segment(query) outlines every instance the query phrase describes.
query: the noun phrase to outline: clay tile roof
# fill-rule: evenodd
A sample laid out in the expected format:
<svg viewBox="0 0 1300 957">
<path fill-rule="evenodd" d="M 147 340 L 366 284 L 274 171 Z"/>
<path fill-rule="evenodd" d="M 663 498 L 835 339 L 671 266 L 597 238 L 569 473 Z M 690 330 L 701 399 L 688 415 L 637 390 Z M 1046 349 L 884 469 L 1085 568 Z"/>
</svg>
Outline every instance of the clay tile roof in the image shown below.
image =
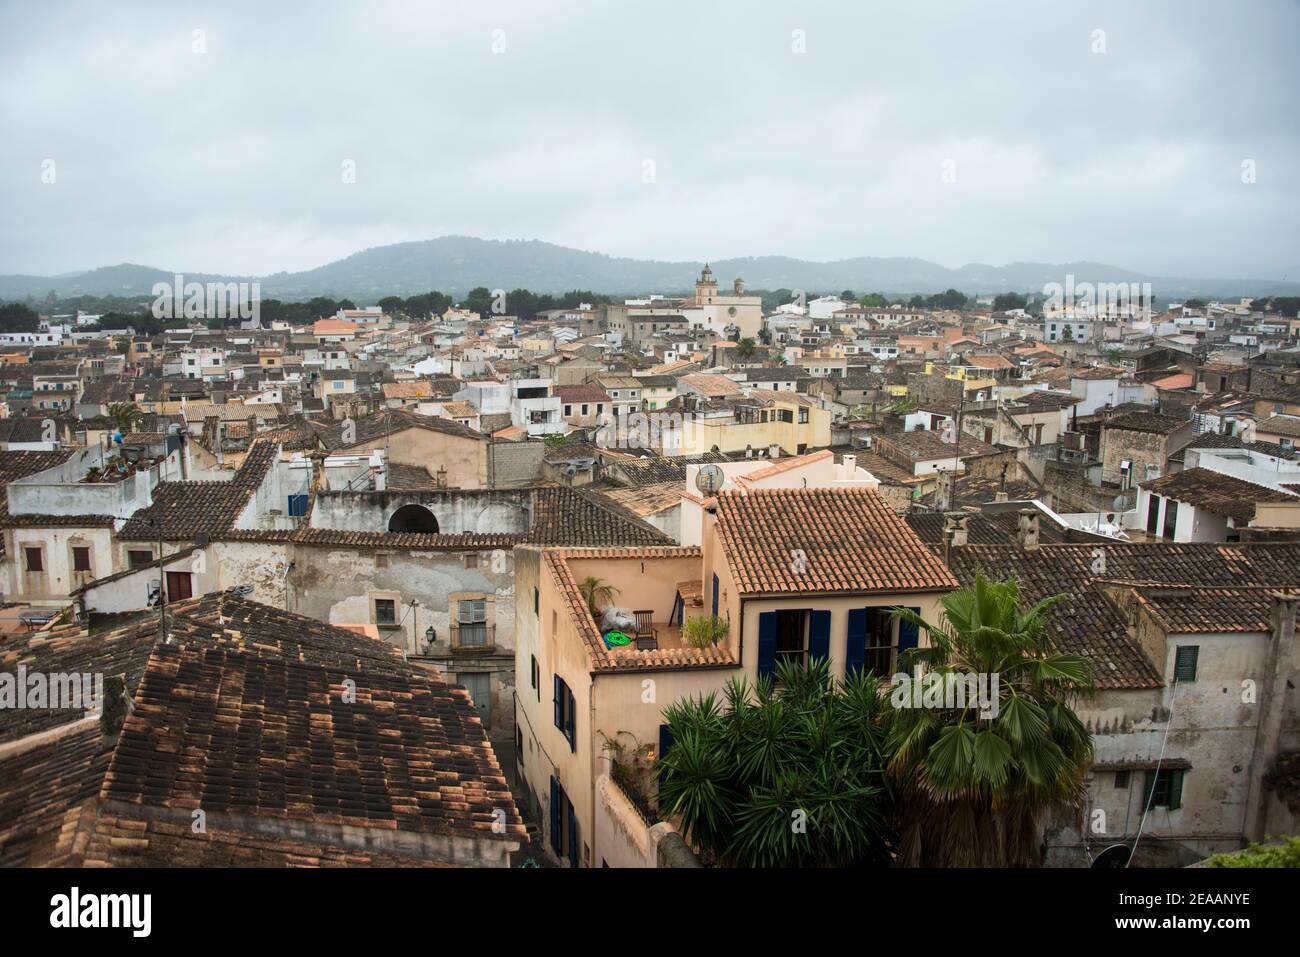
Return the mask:
<svg viewBox="0 0 1300 957">
<path fill-rule="evenodd" d="M 1159 414 L 1160 413 L 1133 410 L 1112 416 L 1101 425 L 1105 429 L 1119 429 L 1166 435 L 1170 434 L 1190 424 L 1189 418 Z"/>
<path fill-rule="evenodd" d="M 554 387 L 554 393 L 563 403 L 602 402 L 611 402 L 612 398 L 604 389 L 597 385 L 590 384 L 572 385 Z M 638 380 L 638 386 L 642 384 Z"/>
<path fill-rule="evenodd" d="M 945 441 L 941 432 L 936 430 L 918 430 L 910 432 L 896 433 L 880 436 L 878 442 L 901 452 L 914 462 L 935 459 L 951 458 L 959 452 L 962 460 L 1001 453 L 1002 449 L 964 434 L 960 435 L 960 443 Z"/>
<path fill-rule="evenodd" d="M 80 712 L 58 712 L 59 725 L 0 748 L 0 861 L 109 864 L 380 864 L 448 862 L 450 852 L 418 840 L 384 841 L 384 832 L 522 843 L 528 838 L 499 764 L 466 691 L 407 663 L 400 651 L 380 641 L 223 592 L 168 606 L 168 644 L 160 643 L 152 614 L 104 634 L 70 626 L 26 639 L 5 666 L 21 661 L 41 670 L 125 673 L 133 708 L 108 756 L 96 721 L 82 722 Z M 195 807 L 207 813 L 207 836 L 187 835 Z M 94 797 L 100 813 L 85 813 Z M 95 833 L 77 836 L 88 825 Z"/>
<path fill-rule="evenodd" d="M 1094 571 L 1096 544 L 1045 544 L 1032 551 L 1017 547 L 969 545 L 951 550 L 947 564 L 964 586 L 973 583 L 978 572 L 998 579 L 1015 576 L 1021 587 L 1022 601 L 1034 602 L 1063 593 L 1067 598 L 1051 612 L 1051 631 L 1058 648 L 1092 659 L 1100 688 L 1156 688 L 1164 682 L 1135 641 L 1129 637 L 1127 619 L 1106 596 L 1102 583 L 1107 580 L 1164 585 L 1296 588 L 1300 583 L 1300 545 L 1292 543 L 1210 544 L 1120 543 L 1105 546 L 1105 580 Z"/>
<path fill-rule="evenodd" d="M 323 319 L 315 322 L 313 326 L 312 334 L 316 336 L 327 335 L 336 335 L 355 334 L 357 330 L 357 324 L 349 320 L 331 319 Z"/>
<path fill-rule="evenodd" d="M 1256 503 L 1300 502 L 1300 497 L 1245 481 L 1225 474 L 1202 468 L 1192 468 L 1140 484 L 1147 491 L 1165 496 L 1234 520 L 1237 525 L 1245 525 L 1254 519 Z"/>
<path fill-rule="evenodd" d="M 568 564 L 568 559 L 629 559 L 700 558 L 701 550 L 697 547 L 662 547 L 629 549 L 602 548 L 580 549 L 548 549 L 544 554 L 544 562 L 569 610 L 570 614 L 587 650 L 592 672 L 675 670 L 685 668 L 734 668 L 737 663 L 729 648 L 721 645 L 704 648 L 685 647 L 638 650 L 634 647 L 607 648 L 588 609 L 587 603 Z"/>
<path fill-rule="evenodd" d="M 742 395 L 741 386 L 731 379 L 723 375 L 699 373 L 681 376 L 679 380 L 679 390 L 687 389 L 707 397 L 717 398 Z"/>
<path fill-rule="evenodd" d="M 1257 432 L 1272 434 L 1295 438 L 1300 438 L 1300 417 L 1281 415 L 1273 415 L 1259 422 L 1257 426 Z"/>
<path fill-rule="evenodd" d="M 489 436 L 446 418 L 419 415 L 403 410 L 387 410 L 353 420 L 354 437 L 352 442 L 344 442 L 345 421 L 317 429 L 317 435 L 322 447 L 329 451 L 362 447 L 376 447 L 383 442 L 385 437 L 410 428 L 418 428 L 454 436 L 486 441 Z"/>
<path fill-rule="evenodd" d="M 1150 382 L 1156 388 L 1168 390 L 1173 390 L 1190 389 L 1194 384 L 1194 376 L 1189 373 L 1176 373 Z"/>
<path fill-rule="evenodd" d="M 279 457 L 279 446 L 274 442 L 256 441 L 241 466 L 229 481 L 196 481 L 162 482 L 154 489 L 152 505 L 134 513 L 119 533 L 119 538 L 131 540 L 155 540 L 160 536 L 157 522 L 161 522 L 163 535 L 166 540 L 191 540 L 200 533 L 217 535 L 230 529 Z"/>
<path fill-rule="evenodd" d="M 1295 591 L 1265 587 L 1239 587 L 1211 588 L 1203 586 L 1161 587 L 1147 586 L 1135 589 L 1141 603 L 1169 634 L 1208 633 L 1271 633 L 1274 599 L 1276 595 L 1295 597 Z"/>
<path fill-rule="evenodd" d="M 1095 367 L 1077 368 L 1070 371 L 1070 378 L 1084 380 L 1101 380 L 1124 377 L 1124 369 L 1105 366 L 1093 366 Z"/>
<path fill-rule="evenodd" d="M 763 468 L 736 477 L 737 483 L 746 486 L 756 481 L 772 477 L 832 456 L 835 454 L 827 448 L 813 453 L 780 459 Z"/>
<path fill-rule="evenodd" d="M 410 381 L 408 382 L 386 382 L 382 384 L 382 393 L 386 399 L 401 398 L 426 398 L 432 396 L 433 392 L 429 383 L 422 381 Z"/>
<path fill-rule="evenodd" d="M 954 577 L 875 491 L 860 489 L 760 489 L 743 493 L 723 492 L 717 496 L 718 532 L 739 593 L 746 594 L 838 593 L 886 593 L 947 590 L 957 586 Z"/>
<path fill-rule="evenodd" d="M 0 747 L 0 767 L 5 772 L 0 782 L 0 867 L 66 865 L 74 847 L 70 834 L 87 804 L 93 803 L 109 761 L 109 754 L 103 749 L 97 720 L 80 721 L 54 732 L 35 736 L 8 747 Z"/>
</svg>

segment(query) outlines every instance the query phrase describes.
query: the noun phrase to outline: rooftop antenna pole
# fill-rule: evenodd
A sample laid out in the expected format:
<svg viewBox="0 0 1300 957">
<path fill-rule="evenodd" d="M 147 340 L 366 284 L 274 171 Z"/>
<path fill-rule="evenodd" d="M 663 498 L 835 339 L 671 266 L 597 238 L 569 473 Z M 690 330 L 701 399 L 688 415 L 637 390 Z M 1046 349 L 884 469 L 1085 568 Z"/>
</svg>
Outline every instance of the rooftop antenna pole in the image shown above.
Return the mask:
<svg viewBox="0 0 1300 957">
<path fill-rule="evenodd" d="M 165 578 L 165 563 L 163 550 L 164 546 L 163 531 L 163 524 L 160 518 L 153 520 L 158 529 L 159 557 L 159 609 L 160 607 L 158 633 L 163 642 L 167 644 L 165 613 L 167 600 Z"/>
<path fill-rule="evenodd" d="M 960 467 L 960 440 L 962 432 L 962 422 L 964 407 L 965 384 L 962 380 L 957 414 L 953 473 L 949 507 L 951 511 L 958 511 L 958 493 L 957 472 Z"/>
</svg>

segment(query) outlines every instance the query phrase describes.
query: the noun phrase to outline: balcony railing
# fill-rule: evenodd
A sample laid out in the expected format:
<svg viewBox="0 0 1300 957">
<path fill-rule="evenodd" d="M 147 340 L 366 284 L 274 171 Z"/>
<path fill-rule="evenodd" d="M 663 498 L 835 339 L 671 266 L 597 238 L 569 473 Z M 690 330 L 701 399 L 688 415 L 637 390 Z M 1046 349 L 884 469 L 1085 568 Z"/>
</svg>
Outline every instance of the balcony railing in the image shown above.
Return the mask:
<svg viewBox="0 0 1300 957">
<path fill-rule="evenodd" d="M 494 625 L 483 623 L 453 623 L 451 627 L 451 647 L 456 650 L 472 650 L 489 649 L 494 646 Z"/>
</svg>

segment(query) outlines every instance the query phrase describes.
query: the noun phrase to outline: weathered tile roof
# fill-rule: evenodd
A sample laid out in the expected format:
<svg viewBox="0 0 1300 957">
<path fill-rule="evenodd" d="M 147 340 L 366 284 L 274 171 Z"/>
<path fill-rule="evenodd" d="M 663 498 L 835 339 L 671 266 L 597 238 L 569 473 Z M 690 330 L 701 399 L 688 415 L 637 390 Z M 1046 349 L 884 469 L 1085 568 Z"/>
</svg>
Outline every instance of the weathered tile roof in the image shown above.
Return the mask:
<svg viewBox="0 0 1300 957">
<path fill-rule="evenodd" d="M 63 841 L 65 826 L 79 817 L 83 807 L 97 796 L 111 756 L 103 746 L 98 720 L 91 720 L 0 749 L 0 838 L 0 867 L 31 866 L 63 866 L 72 852 L 71 842 Z"/>
<path fill-rule="evenodd" d="M 1245 633 L 1271 632 L 1274 596 L 1281 594 L 1295 596 L 1295 591 L 1270 587 L 1212 587 L 1188 586 L 1144 586 L 1135 589 L 1139 601 L 1169 634 L 1208 633 L 1214 634 L 1240 632 Z"/>
<path fill-rule="evenodd" d="M 1244 525 L 1253 520 L 1257 503 L 1300 502 L 1300 498 L 1291 494 L 1261 486 L 1221 473 L 1202 468 L 1193 468 L 1141 483 L 1141 487 L 1149 492 L 1159 494 L 1232 519 L 1238 525 Z"/>
<path fill-rule="evenodd" d="M 553 394 L 560 398 L 563 403 L 607 403 L 613 401 L 610 395 L 600 386 L 593 384 L 558 386 L 554 388 Z M 639 379 L 637 385 L 639 388 L 642 384 Z"/>
<path fill-rule="evenodd" d="M 246 640 L 246 650 L 178 644 L 156 646 L 117 745 L 101 791 L 103 799 L 133 805 L 204 811 L 211 814 L 297 819 L 320 825 L 366 827 L 518 841 L 525 833 L 503 775 L 466 692 L 410 668 L 395 673 L 320 665 L 262 652 L 256 632 Z M 494 810 L 505 811 L 505 832 L 493 833 Z M 347 689 L 355 687 L 355 700 L 344 700 Z"/>
<path fill-rule="evenodd" d="M 1132 410 L 1111 417 L 1103 422 L 1102 429 L 1126 430 L 1165 435 L 1171 434 L 1190 424 L 1189 418 L 1161 414 L 1149 411 Z"/>
<path fill-rule="evenodd" d="M 125 675 L 128 692 L 134 689 L 143 672 L 156 636 L 156 616 L 149 616 L 136 626 L 88 636 L 84 628 L 75 624 L 57 626 L 28 634 L 10 636 L 0 643 L 0 673 L 17 675 L 20 666 L 29 674 L 76 674 Z M 63 708 L 18 709 L 0 708 L 0 742 L 10 741 L 58 726 L 81 717 L 82 711 Z"/>
<path fill-rule="evenodd" d="M 1300 545 L 1287 543 L 1228 544 L 1122 543 L 1102 545 L 1088 544 L 1045 544 L 1032 551 L 1012 546 L 969 546 L 952 550 L 947 563 L 964 586 L 974 582 L 977 572 L 999 579 L 1014 575 L 1021 585 L 1023 600 L 1033 602 L 1061 593 L 1068 598 L 1052 612 L 1052 629 L 1058 647 L 1093 659 L 1101 688 L 1148 688 L 1161 686 L 1161 677 L 1128 634 L 1125 618 L 1105 597 L 1102 586 L 1108 580 L 1166 585 L 1300 587 Z M 1098 547 L 1104 550 L 1104 570 L 1095 571 Z"/>
<path fill-rule="evenodd" d="M 611 487 L 593 488 L 589 485 L 582 488 L 584 493 L 604 500 L 615 506 L 627 509 L 638 516 L 651 515 L 680 503 L 684 489 L 680 482 L 668 482 L 653 485 L 634 487 Z"/>
<path fill-rule="evenodd" d="M 318 865 L 450 862 L 459 855 L 451 838 L 522 842 L 528 839 L 508 787 L 467 692 L 407 663 L 398 649 L 356 633 L 243 599 L 228 591 L 168 606 L 167 643 L 158 642 L 157 621 L 151 614 L 103 635 L 70 626 L 29 640 L 4 665 L 21 660 L 40 670 L 125 672 L 133 707 L 109 753 L 101 744 L 99 724 L 67 711 L 56 715 L 65 728 L 0 747 L 0 858 L 9 863 Z M 392 843 L 368 837 L 359 848 L 347 828 L 402 834 Z M 193 809 L 204 809 L 209 825 L 207 836 L 187 835 Z M 86 822 L 85 803 L 97 795 L 98 811 Z M 42 771 L 39 785 L 23 778 L 33 768 Z"/>
<path fill-rule="evenodd" d="M 617 464 L 618 469 L 630 485 L 639 486 L 685 481 L 687 465 L 731 461 L 730 457 L 722 453 L 704 453 L 699 455 L 675 457 L 654 456 L 632 460 L 620 459 Z"/>
<path fill-rule="evenodd" d="M 833 489 L 759 489 L 744 493 L 722 492 L 717 497 L 717 525 L 721 543 L 740 594 L 834 593 L 884 593 L 947 590 L 957 586 L 948 570 L 874 490 L 837 488 Z"/>
<path fill-rule="evenodd" d="M 191 540 L 201 532 L 214 536 L 230 529 L 279 457 L 279 448 L 274 442 L 256 441 L 243 462 L 230 481 L 198 481 L 162 482 L 153 490 L 153 504 L 134 513 L 120 531 L 118 537 L 125 540 L 158 540 L 159 532 L 157 522 L 161 522 L 164 540 Z"/>
<path fill-rule="evenodd" d="M 327 426 L 317 427 L 316 432 L 321 446 L 328 451 L 357 447 L 380 440 L 387 436 L 409 428 L 419 428 L 459 437 L 487 441 L 488 435 L 448 419 L 420 415 L 404 410 L 386 410 L 353 420 L 355 432 L 353 441 L 345 442 L 342 436 L 346 425 L 343 421 Z"/>
<path fill-rule="evenodd" d="M 1015 511 L 967 513 L 967 542 L 972 545 L 1006 545 L 1015 543 L 1018 529 L 1018 517 Z M 942 546 L 946 516 L 939 512 L 909 512 L 903 517 L 907 524 L 927 546 Z M 1064 534 L 1054 522 L 1043 520 L 1039 523 L 1039 543 L 1061 543 L 1065 541 Z"/>
<path fill-rule="evenodd" d="M 1274 434 L 1296 438 L 1300 438 L 1300 417 L 1285 415 L 1274 415 L 1260 421 L 1257 426 L 1257 431 L 1269 434 Z"/>
<path fill-rule="evenodd" d="M 632 511 L 616 503 L 603 500 L 568 487 L 538 489 L 534 494 L 534 520 L 526 539 L 532 542 L 549 545 L 622 545 L 629 546 L 671 544 L 671 538 L 642 520 Z"/>
<path fill-rule="evenodd" d="M 945 441 L 941 432 L 934 430 L 917 430 L 910 432 L 881 435 L 877 440 L 880 446 L 887 446 L 900 452 L 913 462 L 954 457 L 959 454 L 962 460 L 996 454 L 1003 450 L 965 434 L 960 436 L 960 443 Z"/>
</svg>

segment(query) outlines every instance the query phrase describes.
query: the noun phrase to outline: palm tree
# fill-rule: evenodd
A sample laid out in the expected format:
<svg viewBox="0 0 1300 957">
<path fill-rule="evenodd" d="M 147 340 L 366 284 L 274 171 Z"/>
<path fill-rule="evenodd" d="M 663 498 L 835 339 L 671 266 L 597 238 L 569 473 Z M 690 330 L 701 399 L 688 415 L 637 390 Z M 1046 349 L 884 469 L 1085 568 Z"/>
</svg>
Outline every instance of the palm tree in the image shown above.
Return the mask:
<svg viewBox="0 0 1300 957">
<path fill-rule="evenodd" d="M 879 679 L 856 672 L 838 686 L 831 679 L 825 658 L 806 666 L 781 661 L 776 682 L 765 676 L 752 687 L 744 677 L 729 680 L 721 702 L 714 693 L 678 701 L 663 711 L 673 742 L 659 758 L 658 808 L 663 817 L 677 819 L 690 843 L 715 864 L 740 867 L 815 867 L 888 862 L 891 804 L 882 751 L 886 730 Z"/>
<path fill-rule="evenodd" d="M 750 337 L 746 337 L 741 339 L 737 342 L 736 353 L 737 357 L 742 361 L 746 361 L 755 355 L 756 348 L 754 339 Z"/>
<path fill-rule="evenodd" d="M 579 590 L 586 600 L 589 612 L 594 621 L 598 616 L 598 605 L 608 606 L 613 600 L 618 591 L 614 586 L 595 576 L 588 576 L 579 583 Z"/>
<path fill-rule="evenodd" d="M 108 416 L 112 419 L 115 429 L 124 435 L 134 430 L 136 425 L 142 420 L 144 413 L 131 402 L 117 402 L 110 405 L 108 409 Z"/>
<path fill-rule="evenodd" d="M 899 863 L 909 866 L 1027 866 L 1041 861 L 1041 829 L 1051 812 L 1080 808 L 1084 794 L 1084 778 L 1092 758 L 1092 739 L 1069 702 L 1094 690 L 1091 666 L 1085 658 L 1056 651 L 1048 633 L 1048 612 L 1063 596 L 1054 596 L 1022 611 L 1017 580 L 989 581 L 979 575 L 973 585 L 953 592 L 942 599 L 943 615 L 937 626 L 902 608 L 894 613 L 928 632 L 931 646 L 905 652 L 902 668 L 923 667 L 939 676 L 990 675 L 992 708 L 954 698 L 917 707 L 918 699 L 892 695 L 888 769 L 900 795 Z"/>
</svg>

